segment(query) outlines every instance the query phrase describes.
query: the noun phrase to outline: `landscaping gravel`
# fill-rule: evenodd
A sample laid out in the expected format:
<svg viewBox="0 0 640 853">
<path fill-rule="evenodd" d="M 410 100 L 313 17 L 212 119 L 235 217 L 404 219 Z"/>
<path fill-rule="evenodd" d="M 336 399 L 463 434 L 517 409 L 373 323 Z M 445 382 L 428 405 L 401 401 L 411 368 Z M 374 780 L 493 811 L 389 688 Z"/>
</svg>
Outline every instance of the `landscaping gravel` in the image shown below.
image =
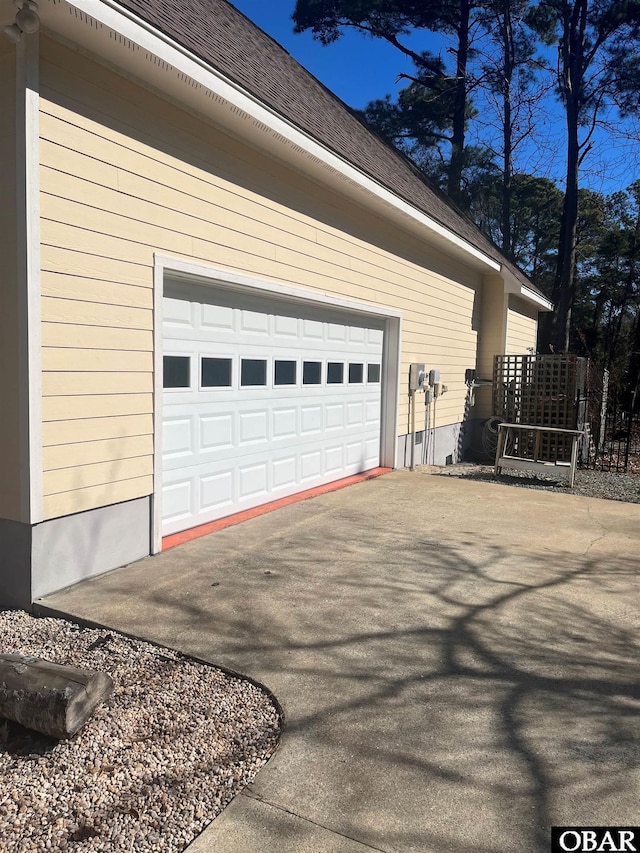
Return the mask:
<svg viewBox="0 0 640 853">
<path fill-rule="evenodd" d="M 444 475 L 491 481 L 513 486 L 574 494 L 591 497 L 635 503 L 640 503 L 640 475 L 607 472 L 583 469 L 577 469 L 573 489 L 569 488 L 566 479 L 546 475 L 541 476 L 532 471 L 504 470 L 501 475 L 494 477 L 494 466 L 464 463 L 440 469 L 431 469 L 431 472 Z"/>
<path fill-rule="evenodd" d="M 254 776 L 277 747 L 281 723 L 278 709 L 268 695 L 254 684 L 174 652 L 104 630 L 84 629 L 59 619 L 36 618 L 19 611 L 0 611 L 0 651 L 37 656 L 48 660 L 109 673 L 115 684 L 111 698 L 97 709 L 73 739 L 59 741 L 37 734 L 9 721 L 0 720 L 0 853 L 29 853 L 47 850 L 164 852 L 182 851 Z"/>
</svg>

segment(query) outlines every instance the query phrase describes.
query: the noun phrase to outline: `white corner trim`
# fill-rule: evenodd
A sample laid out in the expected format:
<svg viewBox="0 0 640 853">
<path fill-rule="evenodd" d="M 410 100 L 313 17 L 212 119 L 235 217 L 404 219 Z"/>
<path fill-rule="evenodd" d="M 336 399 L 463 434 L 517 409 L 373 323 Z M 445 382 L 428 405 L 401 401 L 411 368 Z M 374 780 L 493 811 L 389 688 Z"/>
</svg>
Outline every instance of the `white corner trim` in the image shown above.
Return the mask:
<svg viewBox="0 0 640 853">
<path fill-rule="evenodd" d="M 275 282 L 156 253 L 154 257 L 154 318 L 153 322 L 154 370 L 154 399 L 153 410 L 154 432 L 154 479 L 152 505 L 151 553 L 156 554 L 162 551 L 162 516 L 161 503 L 162 481 L 163 354 L 162 309 L 165 280 L 183 278 L 186 282 L 225 286 L 232 290 L 283 299 L 294 302 L 384 318 L 382 407 L 380 459 L 381 467 L 397 468 L 397 441 L 396 437 L 399 405 L 401 350 L 401 311 L 355 300 L 345 299 L 324 293 L 286 285 Z"/>
<path fill-rule="evenodd" d="M 474 258 L 488 268 L 498 272 L 502 269 L 502 264 L 392 192 L 365 173 L 300 129 L 212 67 L 166 35 L 111 0 L 66 0 L 70 5 L 123 36 L 201 85 L 211 92 L 250 117 L 379 199 L 395 208 L 462 253 Z"/>
<path fill-rule="evenodd" d="M 164 259 L 154 255 L 153 282 L 154 295 L 153 300 L 153 346 L 154 350 L 153 361 L 153 459 L 153 491 L 151 499 L 151 554 L 159 554 L 162 549 L 162 451 L 163 433 L 162 428 L 163 358 L 162 335 L 162 305 L 164 289 L 164 272 L 165 266 Z"/>
<path fill-rule="evenodd" d="M 21 516 L 26 523 L 34 524 L 43 520 L 42 395 L 41 362 L 40 223 L 39 174 L 39 39 L 36 33 L 23 36 L 16 47 L 16 143 L 17 233 L 18 312 L 19 334 L 20 429 L 23 440 L 20 451 L 21 481 Z"/>
<path fill-rule="evenodd" d="M 507 353 L 507 343 L 509 319 L 509 294 L 505 290 L 502 295 L 502 312 L 501 335 L 501 346 L 499 352 L 503 353 Z"/>
<path fill-rule="evenodd" d="M 381 390 L 381 430 L 380 463 L 381 467 L 397 468 L 398 444 L 397 440 L 401 377 L 402 320 L 401 316 L 389 316 L 385 322 L 383 345 L 383 382 Z"/>
</svg>

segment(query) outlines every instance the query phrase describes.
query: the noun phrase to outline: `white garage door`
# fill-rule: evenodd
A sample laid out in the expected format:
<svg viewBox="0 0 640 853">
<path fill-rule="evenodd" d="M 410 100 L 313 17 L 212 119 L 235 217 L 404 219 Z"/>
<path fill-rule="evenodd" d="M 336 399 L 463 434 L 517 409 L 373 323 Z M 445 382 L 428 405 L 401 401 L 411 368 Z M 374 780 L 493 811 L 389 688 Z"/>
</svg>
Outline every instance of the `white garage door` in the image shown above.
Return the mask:
<svg viewBox="0 0 640 853">
<path fill-rule="evenodd" d="M 380 453 L 381 370 L 383 337 L 382 321 L 298 306 L 279 300 L 257 299 L 185 284 L 176 288 L 166 287 L 163 302 L 163 343 L 164 347 L 162 533 L 167 535 L 378 466 Z"/>
</svg>

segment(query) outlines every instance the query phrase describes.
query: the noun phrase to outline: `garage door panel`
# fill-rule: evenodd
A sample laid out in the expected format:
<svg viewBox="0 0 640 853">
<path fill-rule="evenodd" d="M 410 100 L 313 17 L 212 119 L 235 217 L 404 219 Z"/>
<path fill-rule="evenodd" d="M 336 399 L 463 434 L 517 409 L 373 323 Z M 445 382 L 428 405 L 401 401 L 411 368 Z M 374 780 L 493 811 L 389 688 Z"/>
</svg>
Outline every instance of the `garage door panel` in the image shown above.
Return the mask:
<svg viewBox="0 0 640 853">
<path fill-rule="evenodd" d="M 266 496 L 268 492 L 268 466 L 267 462 L 259 462 L 254 464 L 242 465 L 239 466 L 239 496 L 240 500 L 250 498 Z"/>
<path fill-rule="evenodd" d="M 364 426 L 364 404 L 360 401 L 355 402 L 351 402 L 347 404 L 347 425 L 351 427 L 354 426 Z"/>
<path fill-rule="evenodd" d="M 344 467 L 345 461 L 344 445 L 341 443 L 338 445 L 325 448 L 325 473 L 330 474 L 339 474 Z"/>
<path fill-rule="evenodd" d="M 319 478 L 322 472 L 322 454 L 321 450 L 313 450 L 311 451 L 301 452 L 300 456 L 301 462 L 301 475 L 300 479 L 301 483 L 307 485 L 310 479 Z"/>
<path fill-rule="evenodd" d="M 163 324 L 169 327 L 186 328 L 195 329 L 195 307 L 193 303 L 183 300 L 177 299 L 165 298 L 163 302 Z"/>
<path fill-rule="evenodd" d="M 303 320 L 302 335 L 302 340 L 306 342 L 310 341 L 315 343 L 324 339 L 324 324 L 318 321 L 305 319 Z"/>
<path fill-rule="evenodd" d="M 365 404 L 365 420 L 366 424 L 379 424 L 381 415 L 380 406 L 380 399 L 374 400 L 367 400 Z"/>
<path fill-rule="evenodd" d="M 347 339 L 348 330 L 346 326 L 340 324 L 328 323 L 327 326 L 327 340 L 333 343 L 345 343 Z"/>
<path fill-rule="evenodd" d="M 212 414 L 204 415 L 200 415 L 198 419 L 200 430 L 200 440 L 199 445 L 201 451 L 224 451 L 232 449 L 235 445 L 235 431 L 234 427 L 235 413 L 231 412 L 225 412 L 218 415 Z"/>
<path fill-rule="evenodd" d="M 227 470 L 215 474 L 199 476 L 200 496 L 198 511 L 206 513 L 212 510 L 218 510 L 233 506 L 235 501 L 234 478 L 234 470 Z"/>
<path fill-rule="evenodd" d="M 351 442 L 347 442 L 346 447 L 346 461 L 348 466 L 363 464 L 365 460 L 364 445 L 362 440 Z"/>
<path fill-rule="evenodd" d="M 299 478 L 298 467 L 298 460 L 296 455 L 291 455 L 282 458 L 276 459 L 272 462 L 273 482 L 273 490 L 280 490 L 288 488 L 292 490 L 288 493 L 293 493 L 297 488 Z"/>
<path fill-rule="evenodd" d="M 211 330 L 223 332 L 224 333 L 235 332 L 234 313 L 231 307 L 207 304 L 202 304 L 200 307 L 200 325 L 202 329 L 207 331 Z"/>
<path fill-rule="evenodd" d="M 240 315 L 240 326 L 239 331 L 257 334 L 267 335 L 269 331 L 269 315 L 259 312 L 245 310 L 241 310 Z"/>
<path fill-rule="evenodd" d="M 299 320 L 293 317 L 279 316 L 274 317 L 273 332 L 276 337 L 283 338 L 290 342 L 293 338 L 297 339 L 299 334 Z"/>
<path fill-rule="evenodd" d="M 243 306 L 238 295 L 207 297 L 199 287 L 203 301 L 172 298 L 164 299 L 164 353 L 189 356 L 189 388 L 166 388 L 163 397 L 163 535 L 169 534 L 378 465 L 380 433 L 380 372 L 383 338 L 382 329 L 352 322 L 339 322 L 335 311 L 310 310 L 309 314 L 280 302 L 251 300 Z M 265 385 L 242 385 L 242 360 L 248 364 L 244 379 Z M 174 385 L 186 371 L 173 369 Z"/>
<path fill-rule="evenodd" d="M 367 469 L 378 466 L 379 460 L 379 437 L 370 438 L 364 442 L 365 458 L 365 462 Z"/>
<path fill-rule="evenodd" d="M 178 458 L 183 459 L 188 456 L 193 455 L 194 451 L 193 428 L 193 418 L 186 416 L 172 418 L 168 418 L 164 421 L 163 428 L 163 455 L 165 460 Z"/>
<path fill-rule="evenodd" d="M 322 405 L 304 405 L 300 407 L 301 419 L 300 433 L 301 437 L 313 434 L 321 434 L 323 425 L 322 412 Z"/>
<path fill-rule="evenodd" d="M 243 412 L 239 414 L 239 438 L 238 443 L 239 447 L 254 444 L 257 442 L 268 442 L 269 438 L 268 433 L 268 413 L 264 410 Z"/>
<path fill-rule="evenodd" d="M 194 509 L 192 501 L 192 479 L 182 476 L 178 481 L 165 483 L 163 491 L 163 516 L 166 521 L 173 522 L 183 519 L 188 519 L 193 513 Z"/>
<path fill-rule="evenodd" d="M 289 407 L 285 408 L 274 408 L 272 411 L 272 432 L 274 440 L 294 439 L 298 434 L 298 407 Z"/>
<path fill-rule="evenodd" d="M 342 403 L 334 403 L 325 405 L 325 426 L 327 430 L 344 429 L 345 421 L 345 405 Z"/>
</svg>

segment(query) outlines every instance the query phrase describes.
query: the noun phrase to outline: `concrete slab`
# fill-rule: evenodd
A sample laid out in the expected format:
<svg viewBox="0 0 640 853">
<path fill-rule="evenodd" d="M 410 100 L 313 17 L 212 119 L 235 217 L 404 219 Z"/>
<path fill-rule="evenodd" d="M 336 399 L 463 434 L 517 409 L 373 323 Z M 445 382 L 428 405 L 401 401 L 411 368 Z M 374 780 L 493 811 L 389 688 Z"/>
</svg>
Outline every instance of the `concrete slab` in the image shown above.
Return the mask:
<svg viewBox="0 0 640 853">
<path fill-rule="evenodd" d="M 264 853 L 281 853 L 294 850 L 298 853 L 370 853 L 375 849 L 338 834 L 281 809 L 248 796 L 242 792 L 215 821 L 215 836 L 210 830 L 202 833 L 188 848 L 188 853 L 209 853 L 213 850 L 234 851 L 260 851 Z"/>
<path fill-rule="evenodd" d="M 220 853 L 341 849 L 346 842 L 385 851 L 450 853 L 547 852 L 551 824 L 635 824 L 640 793 L 640 597 L 640 507 L 402 470 L 369 482 L 285 508 L 48 597 L 43 605 L 165 644 L 248 674 L 266 684 L 282 702 L 288 722 L 280 751 L 243 795 L 196 842 Z"/>
</svg>

